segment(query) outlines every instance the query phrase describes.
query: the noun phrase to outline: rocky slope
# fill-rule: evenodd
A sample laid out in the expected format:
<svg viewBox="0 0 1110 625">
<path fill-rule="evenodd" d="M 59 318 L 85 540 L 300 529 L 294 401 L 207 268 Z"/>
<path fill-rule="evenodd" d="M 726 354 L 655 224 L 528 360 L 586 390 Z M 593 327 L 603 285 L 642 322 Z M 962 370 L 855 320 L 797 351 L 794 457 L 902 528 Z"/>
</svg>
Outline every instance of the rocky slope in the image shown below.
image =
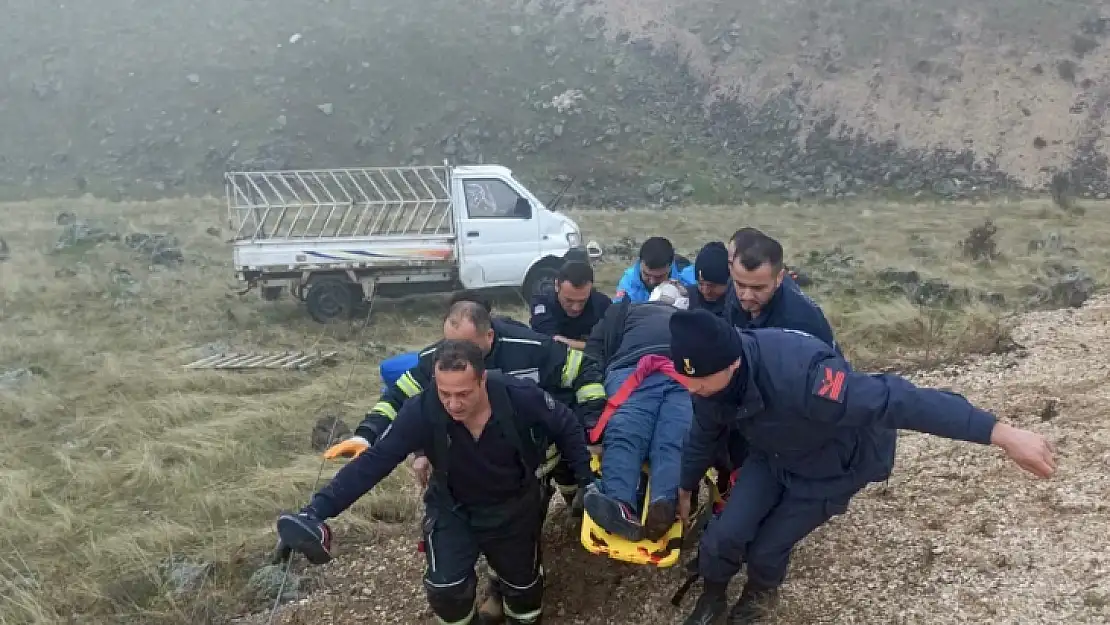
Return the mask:
<svg viewBox="0 0 1110 625">
<path fill-rule="evenodd" d="M 221 172 L 228 167 L 326 167 L 452 161 L 505 163 L 544 194 L 574 176 L 574 201 L 606 206 L 682 200 L 727 201 L 764 196 L 839 198 L 883 188 L 904 195 L 960 196 L 1018 188 L 1041 189 L 1059 172 L 1058 185 L 1089 195 L 1108 194 L 1104 111 L 1110 91 L 1110 14 L 1080 0 L 915 3 L 907 0 L 744 0 L 722 4 L 701 0 L 424 0 L 408 2 L 197 0 L 189 4 L 111 0 L 93 4 L 12 0 L 0 25 L 0 66 L 0 190 L 6 197 L 91 191 L 113 197 L 218 192 Z"/>
</svg>

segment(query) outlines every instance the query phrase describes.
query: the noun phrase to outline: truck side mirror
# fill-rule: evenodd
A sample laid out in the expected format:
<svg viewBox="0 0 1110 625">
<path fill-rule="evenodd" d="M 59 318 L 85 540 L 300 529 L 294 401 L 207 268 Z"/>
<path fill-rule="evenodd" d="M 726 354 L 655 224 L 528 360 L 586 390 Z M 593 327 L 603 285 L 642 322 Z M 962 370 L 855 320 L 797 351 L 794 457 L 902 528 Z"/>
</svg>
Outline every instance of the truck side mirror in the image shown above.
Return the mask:
<svg viewBox="0 0 1110 625">
<path fill-rule="evenodd" d="M 513 216 L 524 219 L 529 219 L 532 215 L 532 208 L 530 203 L 525 197 L 518 197 L 514 207 Z"/>
</svg>

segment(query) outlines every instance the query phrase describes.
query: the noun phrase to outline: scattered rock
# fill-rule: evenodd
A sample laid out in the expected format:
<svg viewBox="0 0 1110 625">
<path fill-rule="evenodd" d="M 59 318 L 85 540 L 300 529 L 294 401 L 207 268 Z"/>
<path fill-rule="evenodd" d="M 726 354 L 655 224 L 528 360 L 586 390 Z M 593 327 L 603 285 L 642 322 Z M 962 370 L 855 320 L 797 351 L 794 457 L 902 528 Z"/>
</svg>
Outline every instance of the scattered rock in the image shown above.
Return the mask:
<svg viewBox="0 0 1110 625">
<path fill-rule="evenodd" d="M 54 247 L 56 251 L 68 249 L 82 245 L 94 245 L 105 242 L 114 241 L 119 241 L 119 234 L 92 226 L 83 221 L 77 220 L 67 224 Z"/>
<path fill-rule="evenodd" d="M 213 572 L 213 565 L 209 563 L 199 563 L 176 557 L 162 565 L 162 573 L 171 593 L 178 595 L 192 594 L 200 590 L 206 579 Z"/>
<path fill-rule="evenodd" d="M 208 227 L 205 232 L 211 236 L 220 236 L 221 232 L 219 228 L 215 227 Z"/>
<path fill-rule="evenodd" d="M 151 265 L 175 266 L 183 262 L 185 257 L 179 248 L 176 237 L 166 234 L 131 233 L 124 237 L 124 245 L 143 254 Z"/>
<path fill-rule="evenodd" d="M 19 368 L 0 373 L 0 390 L 11 390 L 23 383 L 33 378 L 36 374 L 33 368 Z"/>
<path fill-rule="evenodd" d="M 109 270 L 109 279 L 119 290 L 121 294 L 132 295 L 130 296 L 138 295 L 142 290 L 141 285 L 126 268 L 114 267 Z"/>
<path fill-rule="evenodd" d="M 1047 303 L 1070 308 L 1078 308 L 1094 294 L 1095 282 L 1085 271 L 1078 269 L 1051 281 L 1049 286 Z"/>
<path fill-rule="evenodd" d="M 1057 62 L 1056 66 L 1057 72 L 1060 78 L 1070 83 L 1074 83 L 1077 75 L 1078 65 L 1073 61 L 1069 59 L 1064 59 Z"/>
<path fill-rule="evenodd" d="M 1088 53 L 1099 47 L 1099 42 L 1095 39 L 1089 36 L 1083 35 L 1073 35 L 1072 40 L 1072 50 L 1078 57 L 1082 58 Z"/>
<path fill-rule="evenodd" d="M 0 262 L 4 262 L 10 258 L 10 248 L 8 244 L 4 238 L 0 236 Z"/>
<path fill-rule="evenodd" d="M 347 438 L 351 435 L 351 431 L 347 425 L 338 417 L 334 416 L 323 416 L 318 419 L 311 433 L 311 444 L 313 451 L 322 452 L 337 441 L 343 440 Z"/>
<path fill-rule="evenodd" d="M 301 595 L 302 577 L 290 571 L 286 577 L 284 565 L 267 565 L 257 570 L 248 581 L 248 588 L 259 597 L 272 601 L 276 599 L 280 590 L 282 601 L 289 601 L 298 599 Z M 282 582 L 285 577 L 284 588 L 282 591 Z"/>
<path fill-rule="evenodd" d="M 186 76 L 186 80 L 193 85 L 199 85 L 201 80 L 199 75 L 195 73 L 191 73 Z"/>
<path fill-rule="evenodd" d="M 324 114 L 329 116 L 333 114 L 334 109 L 334 105 L 331 103 L 325 103 L 317 105 L 317 109 L 321 111 Z"/>
<path fill-rule="evenodd" d="M 1061 234 L 1057 232 L 1050 232 L 1040 239 L 1034 239 L 1029 241 L 1027 248 L 1030 253 L 1039 252 L 1060 253 L 1075 256 L 1079 255 L 1077 248 L 1066 244 Z"/>
<path fill-rule="evenodd" d="M 56 221 L 57 225 L 67 226 L 76 223 L 77 219 L 76 215 L 71 212 L 60 212 L 56 217 Z"/>
<path fill-rule="evenodd" d="M 640 243 L 630 237 L 623 237 L 615 242 L 607 246 L 606 251 L 606 255 L 618 260 L 635 260 L 639 255 Z"/>
</svg>

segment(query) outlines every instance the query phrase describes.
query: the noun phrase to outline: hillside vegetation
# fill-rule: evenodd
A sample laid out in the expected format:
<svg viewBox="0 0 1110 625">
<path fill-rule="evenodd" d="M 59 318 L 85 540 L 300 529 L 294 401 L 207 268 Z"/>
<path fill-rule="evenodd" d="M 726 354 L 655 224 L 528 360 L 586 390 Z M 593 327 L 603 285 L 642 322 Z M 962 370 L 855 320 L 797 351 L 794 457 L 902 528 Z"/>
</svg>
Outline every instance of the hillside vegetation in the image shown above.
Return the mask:
<svg viewBox="0 0 1110 625">
<path fill-rule="evenodd" d="M 318 451 L 335 415 L 350 429 L 378 395 L 377 364 L 388 355 L 424 346 L 438 335 L 443 302 L 437 298 L 375 303 L 370 324 L 316 325 L 295 301 L 235 296 L 220 204 L 207 199 L 115 204 L 86 199 L 34 201 L 0 206 L 17 231 L 5 233 L 8 253 L 0 266 L 0 418 L 7 430 L 0 444 L 0 536 L 10 537 L 1 552 L 0 623 L 221 623 L 230 614 L 262 606 L 276 593 L 278 571 L 264 565 L 277 511 L 302 506 L 321 468 Z M 1084 216 L 1061 212 L 1046 201 L 905 206 L 874 202 L 836 209 L 834 225 L 827 205 L 747 206 L 745 222 L 780 236 L 810 293 L 823 305 L 855 366 L 874 370 L 932 368 L 984 353 L 1013 359 L 1029 341 L 1013 334 L 1006 311 L 1077 306 L 1110 279 L 1110 205 L 1089 203 Z M 345 567 L 378 562 L 367 598 L 384 622 L 406 622 L 423 607 L 419 584 L 397 585 L 397 564 L 409 576 L 419 573 L 411 542 L 417 489 L 403 468 L 336 523 Z M 677 220 L 674 211 L 580 211 L 574 215 L 612 254 L 599 268 L 599 286 L 611 292 L 638 239 L 665 231 L 686 254 L 737 222 L 734 207 L 691 207 Z M 552 546 L 552 604 L 605 618 L 659 580 L 643 572 L 620 595 L 588 594 L 577 604 L 569 584 L 617 574 L 564 537 Z M 337 350 L 336 364 L 298 372 L 188 371 L 182 366 L 206 355 L 229 351 Z M 990 468 L 998 492 L 1011 488 L 1038 510 L 1054 504 L 1031 494 L 1089 488 L 1069 466 L 1094 466 L 1086 454 L 1102 453 L 1093 447 L 1065 463 L 1061 479 L 1032 491 L 1026 482 Z M 1042 393 L 1061 399 L 1061 437 L 1094 425 L 1063 381 L 1045 382 Z M 903 451 L 899 479 L 938 489 L 930 454 Z M 894 522 L 880 494 L 873 492 L 839 528 L 868 527 L 879 517 Z M 289 596 L 303 596 L 317 583 L 297 566 Z M 985 405 L 1021 421 L 1031 417 L 990 395 Z M 924 506 L 941 506 L 915 487 L 896 490 Z M 525 320 L 525 309 L 511 299 L 497 302 L 499 310 Z M 958 458 L 994 458 L 987 452 L 944 446 Z M 982 468 L 957 471 L 960 480 L 975 480 Z M 1088 510 L 1074 518 L 1093 522 L 1085 532 L 1101 531 Z M 1091 337 L 1089 361 L 1102 349 Z M 1080 582 L 1062 568 L 1053 577 Z M 971 482 L 951 483 L 954 494 Z M 1020 610 L 1031 604 L 1014 594 Z M 932 541 L 963 539 L 937 534 Z"/>
</svg>

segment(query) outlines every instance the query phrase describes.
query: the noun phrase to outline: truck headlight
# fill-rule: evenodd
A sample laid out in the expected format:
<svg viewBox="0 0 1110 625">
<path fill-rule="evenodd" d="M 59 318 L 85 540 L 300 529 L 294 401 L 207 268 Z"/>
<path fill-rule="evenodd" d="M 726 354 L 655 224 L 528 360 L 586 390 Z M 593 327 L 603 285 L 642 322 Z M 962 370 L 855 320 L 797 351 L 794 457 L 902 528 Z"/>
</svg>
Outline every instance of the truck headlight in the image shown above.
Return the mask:
<svg viewBox="0 0 1110 625">
<path fill-rule="evenodd" d="M 581 243 L 581 239 L 580 234 L 576 232 L 566 234 L 566 239 L 569 247 L 574 248 L 579 247 Z"/>
</svg>

